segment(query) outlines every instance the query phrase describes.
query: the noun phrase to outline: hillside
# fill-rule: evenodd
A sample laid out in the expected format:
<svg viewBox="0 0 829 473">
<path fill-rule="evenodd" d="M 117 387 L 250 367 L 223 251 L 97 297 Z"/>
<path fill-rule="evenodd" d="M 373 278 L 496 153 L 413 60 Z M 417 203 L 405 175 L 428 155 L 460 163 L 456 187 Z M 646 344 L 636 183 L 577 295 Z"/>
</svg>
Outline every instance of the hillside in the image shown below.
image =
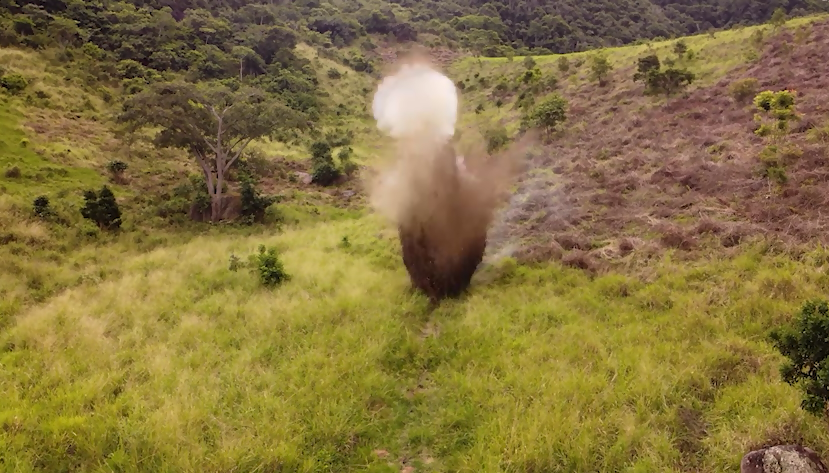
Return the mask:
<svg viewBox="0 0 829 473">
<path fill-rule="evenodd" d="M 494 152 L 508 148 L 528 126 L 547 128 L 531 147 L 512 197 L 489 234 L 488 256 L 467 295 L 435 305 L 410 288 L 395 230 L 367 208 L 363 182 L 386 148 L 367 109 L 380 71 L 404 49 L 374 32 L 375 51 L 312 35 L 305 9 L 345 20 L 388 4 L 295 2 L 262 9 L 227 3 L 198 2 L 221 14 L 186 18 L 186 2 L 145 2 L 168 10 L 135 10 L 123 2 L 56 2 L 31 3 L 3 17 L 18 35 L 0 48 L 0 278 L 0 464 L 7 471 L 574 472 L 735 472 L 748 450 L 796 442 L 829 457 L 829 433 L 823 420 L 801 409 L 802 392 L 780 379 L 781 356 L 768 339 L 769 330 L 789 323 L 804 301 L 827 295 L 825 163 L 829 156 L 829 19 L 823 15 L 594 51 L 540 56 L 472 57 L 453 48 L 463 37 L 427 49 L 460 87 L 463 107 L 459 141 L 483 139 Z M 256 105 L 273 106 L 290 125 L 255 139 L 226 178 L 228 195 L 240 199 L 250 178 L 257 193 L 277 199 L 260 214 L 241 212 L 234 221 L 203 222 L 206 181 L 194 155 L 203 147 L 161 147 L 156 122 L 131 132 L 124 111 L 159 99 L 197 116 L 201 110 L 154 91 L 172 84 L 188 94 L 234 94 L 247 87 L 263 93 L 246 110 L 273 119 Z M 794 116 L 786 129 L 761 133 L 753 99 L 764 90 L 794 90 Z M 85 190 L 110 187 L 123 214 L 119 230 L 99 226 L 81 215 Z M 427 23 L 417 12 L 472 14 L 471 2 L 392 4 L 428 41 Z M 261 245 L 274 249 L 290 278 L 271 288 L 261 283 L 263 259 L 247 262 Z M 743 17 L 726 13 L 711 26 L 763 21 L 772 13 L 756 1 Z M 62 20 L 82 12 L 84 41 L 57 34 Z M 668 17 L 666 35 L 685 31 L 665 2 L 647 11 Z M 328 183 L 312 182 L 327 154 L 339 176 Z M 640 58 L 656 55 L 661 66 L 634 82 Z M 690 84 L 659 82 L 670 71 L 694 74 Z M 37 197 L 48 197 L 50 211 L 37 213 Z M 544 103 L 564 106 L 541 116 Z M 517 38 L 522 30 L 511 22 L 507 33 Z M 694 9 L 673 8 L 695 19 Z M 267 50 L 274 38 L 284 47 Z"/>
</svg>

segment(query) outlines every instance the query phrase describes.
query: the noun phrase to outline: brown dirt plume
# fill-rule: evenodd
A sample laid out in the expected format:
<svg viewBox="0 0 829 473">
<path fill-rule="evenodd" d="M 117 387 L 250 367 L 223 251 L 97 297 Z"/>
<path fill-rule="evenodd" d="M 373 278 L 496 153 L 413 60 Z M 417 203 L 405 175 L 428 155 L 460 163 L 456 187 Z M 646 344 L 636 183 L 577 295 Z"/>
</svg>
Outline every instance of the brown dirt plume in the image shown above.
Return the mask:
<svg viewBox="0 0 829 473">
<path fill-rule="evenodd" d="M 459 143 L 422 133 L 396 140 L 390 162 L 368 185 L 374 207 L 397 226 L 401 243 L 404 263 L 414 286 L 422 291 L 434 301 L 460 295 L 467 287 L 486 250 L 487 233 L 498 205 L 503 199 L 516 172 L 521 149 L 528 139 L 498 156 L 489 156 L 483 148 L 482 139 Z"/>
</svg>

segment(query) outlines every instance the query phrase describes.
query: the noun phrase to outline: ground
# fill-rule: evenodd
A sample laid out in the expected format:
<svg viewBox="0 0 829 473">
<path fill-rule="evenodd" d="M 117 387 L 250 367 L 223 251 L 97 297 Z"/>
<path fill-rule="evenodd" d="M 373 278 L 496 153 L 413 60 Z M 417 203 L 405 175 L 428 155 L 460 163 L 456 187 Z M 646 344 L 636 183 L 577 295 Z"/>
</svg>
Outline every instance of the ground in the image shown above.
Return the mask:
<svg viewBox="0 0 829 473">
<path fill-rule="evenodd" d="M 642 86 L 631 82 L 634 61 L 648 46 L 606 51 L 615 67 L 608 87 L 590 85 L 578 54 L 569 56 L 575 71 L 558 88 L 571 104 L 567 127 L 549 144 L 536 147 L 513 199 L 493 232 L 490 256 L 464 297 L 433 307 L 425 297 L 410 290 L 394 229 L 362 208 L 358 181 L 327 191 L 303 184 L 291 174 L 308 170 L 301 151 L 269 143 L 257 144 L 273 171 L 262 184 L 287 198 L 277 205 L 283 222 L 254 227 L 195 225 L 160 216 L 157 207 L 193 169 L 186 157 L 136 144 L 130 156 L 106 124 L 105 105 L 92 95 L 93 110 L 81 110 L 84 88 L 52 90 L 57 104 L 45 108 L 6 98 L 0 105 L 0 171 L 18 167 L 21 175 L 0 174 L 0 399 L 0 463 L 6 471 L 262 471 L 737 472 L 741 457 L 754 447 L 780 443 L 802 443 L 825 455 L 829 450 L 827 423 L 800 410 L 800 392 L 779 380 L 780 357 L 766 339 L 770 329 L 789 320 L 802 302 L 829 291 L 829 255 L 823 247 L 824 203 L 819 197 L 827 146 L 820 131 L 826 124 L 826 20 L 812 19 L 767 36 L 752 56 L 752 28 L 686 39 L 698 57 L 689 66 L 702 77 L 685 95 L 660 100 L 642 96 Z M 798 109 L 813 126 L 787 138 L 803 155 L 786 166 L 788 181 L 780 186 L 757 174 L 763 141 L 753 134 L 753 112 L 727 95 L 730 84 L 745 76 L 757 78 L 761 88 L 798 90 Z M 85 225 L 77 214 L 80 190 L 110 182 L 127 212 L 124 233 L 109 236 Z M 231 254 L 243 259 L 261 244 L 277 247 L 292 279 L 277 288 L 264 288 L 247 268 L 231 270 Z M 465 88 L 465 123 L 502 123 L 515 130 L 518 112 L 489 102 L 490 88 Z M 521 73 L 522 57 L 512 61 L 465 58 L 449 67 L 455 81 Z M 369 164 L 382 145 L 365 116 L 348 121 L 359 137 L 355 147 L 360 163 Z M 4 65 L 28 69 L 45 88 L 63 74 L 32 53 L 14 64 L 3 50 Z M 47 193 L 69 225 L 46 224 L 31 215 L 30 200 Z M 112 155 L 128 158 L 130 183 L 112 183 L 103 168 Z M 360 103 L 353 97 L 372 82 L 354 75 L 334 99 Z M 536 58 L 545 73 L 556 69 L 557 58 Z M 674 42 L 650 46 L 666 54 Z"/>
</svg>

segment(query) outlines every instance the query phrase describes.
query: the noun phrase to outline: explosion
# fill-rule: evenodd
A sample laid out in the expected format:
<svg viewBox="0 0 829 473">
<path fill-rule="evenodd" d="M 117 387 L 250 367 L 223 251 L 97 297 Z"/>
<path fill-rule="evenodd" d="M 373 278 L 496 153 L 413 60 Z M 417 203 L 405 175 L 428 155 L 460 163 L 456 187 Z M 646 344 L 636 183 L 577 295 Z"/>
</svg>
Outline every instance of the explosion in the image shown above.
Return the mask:
<svg viewBox="0 0 829 473">
<path fill-rule="evenodd" d="M 402 65 L 397 72 L 384 78 L 376 90 L 372 109 L 378 128 L 394 140 L 394 149 L 391 164 L 378 175 L 370 190 L 373 207 L 397 226 L 403 254 L 403 260 L 414 286 L 426 293 L 433 301 L 460 295 L 467 287 L 485 252 L 488 229 L 498 203 L 505 193 L 515 169 L 514 160 L 506 156 L 490 158 L 484 150 L 481 138 L 468 145 L 458 145 L 455 132 L 459 103 L 457 89 L 451 80 L 422 60 L 410 60 Z M 461 154 L 456 153 L 456 146 L 468 148 Z"/>
</svg>

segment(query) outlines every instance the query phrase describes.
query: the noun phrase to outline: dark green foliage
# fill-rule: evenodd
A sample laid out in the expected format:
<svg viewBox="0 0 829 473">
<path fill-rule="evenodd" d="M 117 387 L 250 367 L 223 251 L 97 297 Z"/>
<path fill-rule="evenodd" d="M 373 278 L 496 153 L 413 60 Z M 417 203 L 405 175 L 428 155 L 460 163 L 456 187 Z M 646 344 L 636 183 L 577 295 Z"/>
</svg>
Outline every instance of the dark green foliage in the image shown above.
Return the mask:
<svg viewBox="0 0 829 473">
<path fill-rule="evenodd" d="M 646 81 L 649 73 L 652 71 L 659 71 L 661 65 L 658 56 L 655 54 L 651 54 L 646 56 L 639 58 L 637 62 L 637 71 L 634 75 L 634 81 Z"/>
<path fill-rule="evenodd" d="M 107 169 L 113 177 L 115 179 L 119 181 L 123 179 L 123 173 L 128 169 L 128 165 L 122 161 L 118 160 L 112 160 L 107 165 Z"/>
<path fill-rule="evenodd" d="M 685 69 L 669 68 L 663 71 L 655 70 L 651 69 L 647 74 L 645 79 L 646 85 L 646 93 L 652 95 L 659 94 L 663 94 L 667 96 L 673 95 L 682 90 L 695 81 L 695 75 Z"/>
<path fill-rule="evenodd" d="M 526 56 L 523 61 L 523 65 L 526 69 L 530 70 L 535 68 L 536 66 L 536 62 L 532 56 Z"/>
<path fill-rule="evenodd" d="M 674 45 L 673 50 L 675 54 L 679 57 L 681 57 L 686 54 L 687 50 L 688 52 L 688 47 L 684 40 L 678 40 Z"/>
<path fill-rule="evenodd" d="M 28 87 L 28 81 L 22 76 L 18 74 L 10 74 L 6 75 L 2 75 L 0 78 L 0 88 L 4 89 L 11 94 L 15 95 L 20 93 Z"/>
<path fill-rule="evenodd" d="M 240 179 L 241 215 L 242 221 L 247 224 L 264 221 L 265 211 L 278 200 L 275 196 L 262 195 L 256 187 L 255 179 L 251 175 L 243 174 Z"/>
<path fill-rule="evenodd" d="M 554 93 L 543 100 L 537 105 L 526 113 L 522 119 L 522 127 L 525 128 L 537 127 L 549 132 L 556 128 L 559 124 L 565 121 L 567 116 L 567 109 L 568 105 L 566 100 L 558 94 Z"/>
<path fill-rule="evenodd" d="M 483 103 L 479 103 L 476 107 L 475 109 L 475 113 L 478 114 L 482 113 L 485 109 L 485 107 Z"/>
<path fill-rule="evenodd" d="M 290 280 L 290 275 L 286 272 L 275 247 L 266 248 L 263 244 L 258 247 L 258 253 L 250 256 L 249 263 L 251 270 L 257 273 L 262 284 L 267 287 L 274 287 Z"/>
<path fill-rule="evenodd" d="M 83 217 L 92 221 L 100 228 L 106 230 L 118 229 L 121 225 L 121 213 L 114 195 L 107 186 L 103 186 L 98 193 L 92 190 L 88 190 L 84 192 L 84 199 L 85 203 L 81 211 Z"/>
<path fill-rule="evenodd" d="M 38 196 L 33 202 L 33 214 L 42 219 L 46 219 L 52 216 L 54 213 L 50 206 L 50 202 L 47 196 Z"/>
<path fill-rule="evenodd" d="M 312 177 L 312 182 L 324 186 L 332 185 L 340 176 L 340 171 L 336 166 L 333 159 L 331 147 L 327 142 L 319 141 L 312 144 L 311 149 Z"/>
<path fill-rule="evenodd" d="M 330 68 L 327 72 L 327 76 L 331 79 L 336 80 L 340 79 L 342 77 L 342 73 L 336 69 L 334 68 Z"/>
<path fill-rule="evenodd" d="M 824 413 L 829 399 L 829 343 L 829 305 L 825 300 L 806 301 L 802 307 L 793 324 L 775 329 L 770 337 L 774 345 L 788 360 L 781 366 L 781 375 L 788 384 L 800 386 L 803 394 L 802 408 L 808 412 L 819 415 Z"/>
</svg>

